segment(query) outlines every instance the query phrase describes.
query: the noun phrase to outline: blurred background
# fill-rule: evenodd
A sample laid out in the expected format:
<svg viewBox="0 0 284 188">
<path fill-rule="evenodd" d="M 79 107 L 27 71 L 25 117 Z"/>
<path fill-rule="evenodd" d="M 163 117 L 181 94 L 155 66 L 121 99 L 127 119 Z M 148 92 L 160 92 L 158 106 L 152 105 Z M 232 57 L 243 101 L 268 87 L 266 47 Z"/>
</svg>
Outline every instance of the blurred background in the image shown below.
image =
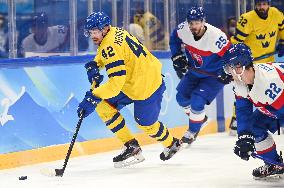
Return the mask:
<svg viewBox="0 0 284 188">
<path fill-rule="evenodd" d="M 83 30 L 85 18 L 93 11 L 103 11 L 111 17 L 113 26 L 121 27 L 129 31 L 134 35 L 151 50 L 168 50 L 168 46 L 169 34 L 177 25 L 185 20 L 187 10 L 194 5 L 202 5 L 206 12 L 207 22 L 223 30 L 229 35 L 233 28 L 240 14 L 253 9 L 254 4 L 254 0 L 155 0 L 0 0 L 0 58 L 10 58 L 34 56 L 43 56 L 66 53 L 66 55 L 74 55 L 90 53 L 94 53 L 96 48 L 89 39 L 84 37 Z M 284 7 L 284 0 L 273 0 L 272 5 L 283 11 Z M 32 37 L 36 36 L 38 45 L 31 44 Z"/>
</svg>

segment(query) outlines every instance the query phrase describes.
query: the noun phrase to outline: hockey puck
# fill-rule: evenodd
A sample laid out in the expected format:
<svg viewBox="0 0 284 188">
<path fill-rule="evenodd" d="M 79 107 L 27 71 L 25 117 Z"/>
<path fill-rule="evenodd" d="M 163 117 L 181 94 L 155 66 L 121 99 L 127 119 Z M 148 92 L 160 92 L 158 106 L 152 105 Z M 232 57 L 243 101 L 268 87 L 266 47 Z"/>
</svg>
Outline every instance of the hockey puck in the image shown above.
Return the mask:
<svg viewBox="0 0 284 188">
<path fill-rule="evenodd" d="M 26 180 L 27 178 L 27 176 L 21 176 L 20 175 L 19 180 Z"/>
</svg>

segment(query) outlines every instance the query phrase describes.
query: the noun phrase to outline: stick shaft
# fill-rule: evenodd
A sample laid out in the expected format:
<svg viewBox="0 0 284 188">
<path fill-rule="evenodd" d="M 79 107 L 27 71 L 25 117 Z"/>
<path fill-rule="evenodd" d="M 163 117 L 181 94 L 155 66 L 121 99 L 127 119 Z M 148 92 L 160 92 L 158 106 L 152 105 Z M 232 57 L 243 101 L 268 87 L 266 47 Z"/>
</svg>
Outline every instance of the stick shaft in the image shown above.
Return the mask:
<svg viewBox="0 0 284 188">
<path fill-rule="evenodd" d="M 271 164 L 276 165 L 282 167 L 284 167 L 284 164 L 282 163 L 280 163 L 276 161 L 266 158 L 255 153 L 250 154 L 253 156 L 251 157 L 257 158 L 263 160 L 263 161 L 268 163 Z"/>
<path fill-rule="evenodd" d="M 277 52 L 278 51 L 274 51 L 274 52 L 263 55 L 259 57 L 254 58 L 254 61 L 256 61 L 267 58 L 276 54 Z"/>
<path fill-rule="evenodd" d="M 83 117 L 82 114 L 77 124 L 76 129 L 71 141 L 67 154 L 65 158 L 64 165 L 63 163 L 63 167 L 62 169 L 58 169 L 54 170 L 56 171 L 56 176 L 63 176 L 65 170 L 67 166 L 67 164 L 69 160 L 71 153 L 77 137 L 81 124 L 82 124 Z"/>
</svg>

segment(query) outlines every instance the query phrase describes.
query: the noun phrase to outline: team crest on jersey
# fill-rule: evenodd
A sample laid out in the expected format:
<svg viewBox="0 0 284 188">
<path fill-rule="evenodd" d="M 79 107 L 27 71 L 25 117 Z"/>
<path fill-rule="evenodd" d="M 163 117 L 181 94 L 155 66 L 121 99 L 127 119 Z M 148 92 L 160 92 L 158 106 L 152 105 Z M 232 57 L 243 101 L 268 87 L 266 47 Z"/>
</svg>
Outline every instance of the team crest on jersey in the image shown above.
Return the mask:
<svg viewBox="0 0 284 188">
<path fill-rule="evenodd" d="M 191 56 L 194 61 L 194 65 L 196 68 L 200 68 L 203 64 L 203 60 L 201 56 L 197 54 L 190 51 L 189 52 Z"/>
</svg>

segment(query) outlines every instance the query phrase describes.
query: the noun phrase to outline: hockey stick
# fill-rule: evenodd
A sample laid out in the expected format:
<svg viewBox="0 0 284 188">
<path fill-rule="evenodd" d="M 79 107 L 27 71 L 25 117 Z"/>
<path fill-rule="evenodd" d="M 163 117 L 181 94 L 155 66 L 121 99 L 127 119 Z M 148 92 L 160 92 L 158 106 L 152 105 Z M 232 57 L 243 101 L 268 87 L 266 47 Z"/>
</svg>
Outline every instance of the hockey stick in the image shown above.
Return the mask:
<svg viewBox="0 0 284 188">
<path fill-rule="evenodd" d="M 273 165 L 280 166 L 280 167 L 284 167 L 284 163 L 280 163 L 276 161 L 266 158 L 255 153 L 253 153 L 250 155 L 254 158 L 257 158 L 263 160 L 263 161 Z"/>
<path fill-rule="evenodd" d="M 69 160 L 72 150 L 76 140 L 79 130 L 83 120 L 83 114 L 81 113 L 79 120 L 77 124 L 75 132 L 72 138 L 71 142 L 69 146 L 68 152 L 67 152 L 63 166 L 63 168 L 59 169 L 45 169 L 41 170 L 41 173 L 44 175 L 52 177 L 53 176 L 57 176 L 62 177 L 64 173 L 67 166 L 67 164 Z"/>
<path fill-rule="evenodd" d="M 274 52 L 263 55 L 259 57 L 254 58 L 254 61 L 256 61 L 264 59 L 274 55 L 278 53 L 278 51 L 274 51 Z"/>
<path fill-rule="evenodd" d="M 191 66 L 188 66 L 188 69 L 195 72 L 205 75 L 213 77 L 218 78 L 218 75 L 216 74 L 201 70 Z"/>
</svg>

